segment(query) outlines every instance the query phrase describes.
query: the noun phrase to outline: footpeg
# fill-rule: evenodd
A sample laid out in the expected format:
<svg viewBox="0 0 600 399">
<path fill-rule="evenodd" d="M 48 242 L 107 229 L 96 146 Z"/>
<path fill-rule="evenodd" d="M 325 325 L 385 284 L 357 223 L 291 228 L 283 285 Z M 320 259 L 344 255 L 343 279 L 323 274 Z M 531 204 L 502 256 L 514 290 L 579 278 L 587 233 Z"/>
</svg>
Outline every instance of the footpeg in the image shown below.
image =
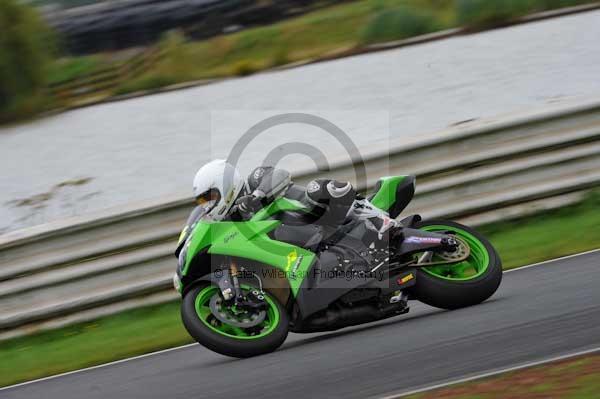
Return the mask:
<svg viewBox="0 0 600 399">
<path fill-rule="evenodd" d="M 396 314 L 403 314 L 408 312 L 409 311 L 408 300 L 408 295 L 402 291 L 395 291 L 393 296 L 389 298 L 389 303 L 392 304 L 398 304 L 399 306 L 398 311 L 397 309 Z"/>
<path fill-rule="evenodd" d="M 397 294 L 395 292 L 395 295 L 391 297 L 390 296 L 389 303 L 392 304 L 403 302 L 406 302 L 405 294 L 401 291 Z"/>
</svg>

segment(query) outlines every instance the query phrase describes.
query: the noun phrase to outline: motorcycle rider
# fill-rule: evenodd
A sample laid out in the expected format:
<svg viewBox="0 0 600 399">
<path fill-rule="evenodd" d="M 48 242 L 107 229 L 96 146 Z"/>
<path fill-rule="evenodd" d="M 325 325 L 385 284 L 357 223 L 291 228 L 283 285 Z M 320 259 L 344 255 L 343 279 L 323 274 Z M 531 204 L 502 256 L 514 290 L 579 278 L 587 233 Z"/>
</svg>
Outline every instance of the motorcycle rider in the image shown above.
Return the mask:
<svg viewBox="0 0 600 399">
<path fill-rule="evenodd" d="M 197 205 L 190 215 L 180 238 L 180 244 L 190 231 L 194 223 L 206 214 L 217 221 L 229 216 L 234 220 L 245 220 L 277 198 L 284 196 L 298 200 L 308 205 L 320 215 L 318 223 L 327 226 L 338 226 L 349 218 L 363 220 L 366 224 L 367 228 L 377 233 L 380 241 L 388 230 L 400 224 L 387 216 L 387 212 L 377 208 L 365 198 L 358 195 L 350 182 L 342 182 L 331 179 L 315 179 L 308 183 L 305 190 L 292 183 L 289 171 L 268 166 L 259 166 L 252 171 L 246 180 L 241 175 L 235 167 L 223 160 L 218 159 L 207 163 L 198 170 L 193 181 L 193 191 Z"/>
</svg>

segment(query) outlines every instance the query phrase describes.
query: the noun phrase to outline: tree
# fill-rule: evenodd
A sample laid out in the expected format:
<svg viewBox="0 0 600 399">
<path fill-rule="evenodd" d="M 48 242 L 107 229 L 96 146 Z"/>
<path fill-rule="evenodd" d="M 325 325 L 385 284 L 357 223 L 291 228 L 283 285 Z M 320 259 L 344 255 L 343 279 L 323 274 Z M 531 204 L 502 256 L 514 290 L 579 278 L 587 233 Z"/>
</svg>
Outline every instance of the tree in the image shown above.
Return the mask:
<svg viewBox="0 0 600 399">
<path fill-rule="evenodd" d="M 3 113 L 12 112 L 22 104 L 26 103 L 30 97 L 38 94 L 45 82 L 46 71 L 54 50 L 54 42 L 52 32 L 35 10 L 14 0 L 0 0 L 0 120 L 7 117 Z"/>
</svg>

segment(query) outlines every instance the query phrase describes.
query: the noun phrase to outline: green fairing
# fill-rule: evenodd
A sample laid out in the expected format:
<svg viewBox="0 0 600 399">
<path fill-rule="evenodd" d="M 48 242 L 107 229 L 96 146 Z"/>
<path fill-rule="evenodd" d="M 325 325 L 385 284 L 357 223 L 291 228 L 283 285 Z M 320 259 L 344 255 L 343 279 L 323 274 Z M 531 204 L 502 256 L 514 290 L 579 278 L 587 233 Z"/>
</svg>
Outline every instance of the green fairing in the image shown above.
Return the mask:
<svg viewBox="0 0 600 399">
<path fill-rule="evenodd" d="M 396 197 L 397 189 L 399 185 L 407 176 L 390 176 L 380 178 L 381 186 L 375 195 L 371 200 L 371 203 L 377 207 L 383 210 L 388 211 L 391 207 L 396 201 Z"/>
<path fill-rule="evenodd" d="M 280 198 L 256 214 L 250 221 L 242 222 L 221 222 L 207 221 L 199 222 L 194 229 L 187 253 L 185 266 L 181 272 L 184 276 L 188 273 L 192 260 L 197 253 L 210 246 L 208 250 L 209 254 L 234 256 L 258 261 L 275 267 L 285 273 L 290 285 L 293 295 L 296 296 L 302 282 L 307 275 L 316 255 L 308 250 L 283 242 L 272 240 L 267 234 L 282 223 L 276 220 L 263 220 L 282 210 L 296 210 L 307 209 L 300 202 L 283 198 Z"/>
<path fill-rule="evenodd" d="M 284 211 L 308 211 L 308 207 L 298 201 L 282 197 L 277 199 L 267 206 L 258 212 L 252 217 L 251 221 L 257 221 L 264 220 L 279 212 Z"/>
</svg>

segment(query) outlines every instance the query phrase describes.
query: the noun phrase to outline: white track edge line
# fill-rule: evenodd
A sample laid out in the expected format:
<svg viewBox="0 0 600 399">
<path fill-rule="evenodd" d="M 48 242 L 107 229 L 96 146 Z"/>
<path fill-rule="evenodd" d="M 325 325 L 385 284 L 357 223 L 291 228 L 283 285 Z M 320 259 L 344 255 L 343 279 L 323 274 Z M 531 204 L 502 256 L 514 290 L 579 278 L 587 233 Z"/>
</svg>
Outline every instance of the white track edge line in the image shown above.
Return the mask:
<svg viewBox="0 0 600 399">
<path fill-rule="evenodd" d="M 42 378 L 24 382 L 17 384 L 4 387 L 0 387 L 0 391 L 6 390 L 23 386 L 39 382 L 41 382 L 74 374 L 111 366 L 126 362 L 166 353 L 177 350 L 186 348 L 197 345 L 197 343 L 193 343 L 187 345 L 171 348 L 119 360 L 90 367 L 71 371 Z M 506 273 L 525 269 L 553 262 L 559 261 L 600 251 L 600 248 L 592 250 L 553 259 L 536 263 L 515 268 L 504 271 Z"/>
<path fill-rule="evenodd" d="M 597 352 L 600 352 L 600 346 L 592 348 L 540 360 L 527 362 L 516 366 L 512 366 L 479 374 L 429 386 L 410 391 L 406 391 L 381 397 L 379 399 L 397 399 L 411 395 L 430 391 L 452 386 L 458 384 L 482 379 L 509 372 L 537 366 L 568 359 Z"/>
<path fill-rule="evenodd" d="M 4 387 L 0 387 L 0 391 L 21 387 L 31 384 L 45 381 L 67 376 L 93 370 L 115 365 L 152 356 L 174 351 L 198 345 L 197 343 L 193 343 L 177 347 L 170 348 L 141 355 L 123 359 L 85 368 L 54 375 L 20 383 Z"/>
<path fill-rule="evenodd" d="M 515 271 L 522 270 L 558 261 L 560 261 L 580 256 L 582 256 L 600 251 L 600 247 L 596 249 L 590 250 L 584 252 L 568 255 L 561 257 L 552 259 L 531 264 L 510 269 L 503 271 L 503 273 L 507 273 Z"/>
</svg>

